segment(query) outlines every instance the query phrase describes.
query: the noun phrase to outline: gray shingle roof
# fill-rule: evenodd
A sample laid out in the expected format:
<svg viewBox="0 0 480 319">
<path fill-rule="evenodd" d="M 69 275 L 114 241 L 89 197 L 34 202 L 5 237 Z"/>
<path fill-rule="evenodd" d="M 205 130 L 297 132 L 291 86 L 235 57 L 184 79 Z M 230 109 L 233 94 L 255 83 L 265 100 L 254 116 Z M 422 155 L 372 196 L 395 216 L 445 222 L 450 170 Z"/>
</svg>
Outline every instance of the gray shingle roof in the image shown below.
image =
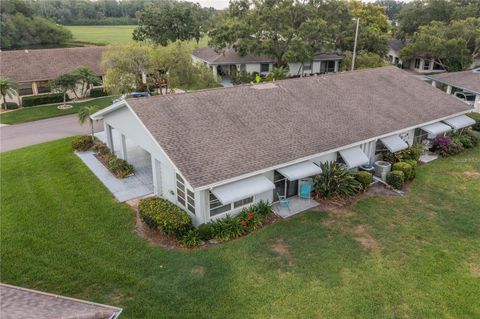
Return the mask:
<svg viewBox="0 0 480 319">
<path fill-rule="evenodd" d="M 444 73 L 436 75 L 428 76 L 428 78 L 432 79 L 439 82 L 459 88 L 464 89 L 472 93 L 480 94 L 480 72 L 476 72 L 469 70 L 470 71 L 452 72 L 448 73 Z"/>
<path fill-rule="evenodd" d="M 395 51 L 399 51 L 405 47 L 406 43 L 404 41 L 396 39 L 390 39 L 389 41 L 388 39 L 388 44 L 391 49 Z"/>
<path fill-rule="evenodd" d="M 103 75 L 104 73 L 100 66 L 101 56 L 106 47 L 94 46 L 89 47 L 63 48 L 48 49 L 26 50 L 0 51 L 0 75 L 5 76 L 19 82 L 25 82 L 45 80 L 51 80 L 61 75 L 72 71 L 82 65 L 86 65 L 98 75 Z"/>
<path fill-rule="evenodd" d="M 278 81 L 274 89 L 257 89 L 258 85 L 251 85 L 200 91 L 189 93 L 127 100 L 131 107 L 188 181 L 195 188 L 205 186 L 344 146 L 469 110 L 466 104 L 407 73 L 394 66 L 360 71 Z"/>
<path fill-rule="evenodd" d="M 273 63 L 274 59 L 270 57 L 266 56 L 260 56 L 248 54 L 244 56 L 240 56 L 234 49 L 228 48 L 220 52 L 216 52 L 213 48 L 205 47 L 194 50 L 193 55 L 211 64 L 215 65 L 224 64 L 249 63 Z M 314 60 L 325 60 L 329 59 L 333 60 L 338 59 L 342 59 L 341 55 L 334 53 L 325 54 L 323 53 L 319 53 L 315 55 Z"/>
<path fill-rule="evenodd" d="M 112 318 L 112 315 L 121 312 L 120 308 L 113 307 L 60 296 L 23 288 L 2 284 L 0 284 L 0 291 L 1 319 L 20 319 L 24 318 L 47 319 L 57 318 L 68 319 L 103 319 Z"/>
</svg>

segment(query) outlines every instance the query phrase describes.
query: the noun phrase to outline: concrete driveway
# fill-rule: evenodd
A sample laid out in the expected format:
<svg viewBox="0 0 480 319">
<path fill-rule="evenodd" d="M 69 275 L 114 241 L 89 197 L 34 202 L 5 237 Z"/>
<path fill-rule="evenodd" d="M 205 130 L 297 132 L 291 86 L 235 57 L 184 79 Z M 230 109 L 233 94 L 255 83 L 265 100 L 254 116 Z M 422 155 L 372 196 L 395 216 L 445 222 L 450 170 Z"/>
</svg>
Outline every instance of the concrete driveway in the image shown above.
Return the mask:
<svg viewBox="0 0 480 319">
<path fill-rule="evenodd" d="M 75 135 L 88 134 L 90 131 L 90 127 L 89 123 L 85 123 L 82 127 L 78 122 L 78 118 L 77 114 L 70 115 L 35 121 L 31 122 L 0 127 L 0 152 L 3 152 L 19 148 L 41 143 Z M 98 121 L 95 125 L 95 131 L 98 132 L 103 130 L 103 123 Z"/>
</svg>

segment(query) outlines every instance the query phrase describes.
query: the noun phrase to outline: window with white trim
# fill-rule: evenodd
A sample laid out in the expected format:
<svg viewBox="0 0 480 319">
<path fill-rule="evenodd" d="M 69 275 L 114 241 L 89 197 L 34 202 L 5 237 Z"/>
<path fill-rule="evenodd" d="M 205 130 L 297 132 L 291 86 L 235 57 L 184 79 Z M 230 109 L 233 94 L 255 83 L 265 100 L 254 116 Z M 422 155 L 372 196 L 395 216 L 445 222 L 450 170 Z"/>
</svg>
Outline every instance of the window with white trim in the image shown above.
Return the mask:
<svg viewBox="0 0 480 319">
<path fill-rule="evenodd" d="M 195 208 L 194 193 L 188 188 L 186 186 L 184 179 L 177 173 L 176 172 L 177 196 L 177 201 L 189 211 L 193 214 L 195 214 Z"/>
<path fill-rule="evenodd" d="M 220 201 L 213 193 L 209 192 L 209 205 L 210 217 L 212 217 L 232 210 L 233 209 L 241 208 L 242 207 L 253 203 L 254 201 L 254 197 L 249 197 L 235 202 L 230 204 L 223 205 Z"/>
</svg>

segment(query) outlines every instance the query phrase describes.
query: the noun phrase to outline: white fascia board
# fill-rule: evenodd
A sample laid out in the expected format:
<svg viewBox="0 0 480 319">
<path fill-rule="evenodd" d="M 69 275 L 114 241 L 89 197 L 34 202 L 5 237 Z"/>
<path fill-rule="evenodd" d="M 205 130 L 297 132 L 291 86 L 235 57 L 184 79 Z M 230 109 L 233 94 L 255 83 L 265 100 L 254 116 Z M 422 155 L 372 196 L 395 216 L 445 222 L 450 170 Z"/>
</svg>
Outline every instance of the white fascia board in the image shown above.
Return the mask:
<svg viewBox="0 0 480 319">
<path fill-rule="evenodd" d="M 408 127 L 403 129 L 391 132 L 364 140 L 340 147 L 319 153 L 297 159 L 296 160 L 273 166 L 246 174 L 240 175 L 236 177 L 224 180 L 219 182 L 213 183 L 195 188 L 195 190 L 209 190 L 215 187 L 260 174 L 261 174 L 284 167 L 288 165 L 291 165 L 305 161 L 308 161 L 331 153 L 361 145 L 370 142 L 395 134 L 400 134 L 404 132 L 437 122 L 442 121 L 446 119 L 465 114 L 469 113 L 474 109 L 472 108 L 468 110 L 456 113 L 440 118 L 413 126 Z"/>
<path fill-rule="evenodd" d="M 109 113 L 127 105 L 127 104 L 126 100 L 122 100 L 115 103 L 114 103 L 107 107 L 103 109 L 98 111 L 90 116 L 91 119 L 96 120 L 102 120 L 104 116 L 105 115 Z"/>
</svg>

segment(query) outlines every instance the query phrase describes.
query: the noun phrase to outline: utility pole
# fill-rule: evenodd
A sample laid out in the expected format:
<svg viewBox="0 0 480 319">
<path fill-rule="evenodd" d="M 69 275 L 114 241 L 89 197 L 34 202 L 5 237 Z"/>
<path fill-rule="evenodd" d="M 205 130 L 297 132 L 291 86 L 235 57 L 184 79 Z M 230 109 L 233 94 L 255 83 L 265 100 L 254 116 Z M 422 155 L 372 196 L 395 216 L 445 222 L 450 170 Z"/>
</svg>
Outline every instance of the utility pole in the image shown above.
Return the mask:
<svg viewBox="0 0 480 319">
<path fill-rule="evenodd" d="M 357 16 L 356 21 L 356 28 L 355 37 L 353 53 L 352 58 L 352 62 L 351 71 L 353 71 L 355 67 L 356 52 L 357 46 L 358 35 L 359 27 L 359 19 Z"/>
</svg>

